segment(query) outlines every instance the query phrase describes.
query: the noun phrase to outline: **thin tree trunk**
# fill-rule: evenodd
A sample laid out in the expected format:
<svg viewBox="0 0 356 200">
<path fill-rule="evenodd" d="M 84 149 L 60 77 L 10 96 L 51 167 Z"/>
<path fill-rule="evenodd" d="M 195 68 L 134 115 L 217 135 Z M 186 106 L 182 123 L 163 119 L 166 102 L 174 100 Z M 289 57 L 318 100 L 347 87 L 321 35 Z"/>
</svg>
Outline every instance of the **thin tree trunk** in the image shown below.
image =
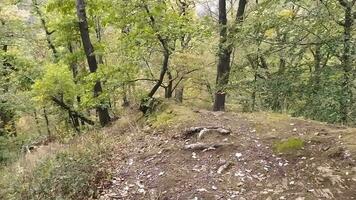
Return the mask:
<svg viewBox="0 0 356 200">
<path fill-rule="evenodd" d="M 274 83 L 275 83 L 274 87 L 272 89 L 272 99 L 272 110 L 278 112 L 282 112 L 284 103 L 285 101 L 285 94 L 286 96 L 284 89 L 281 87 L 279 86 L 283 85 L 284 80 L 283 80 L 286 69 L 286 60 L 282 51 L 279 54 L 279 64 L 276 78 Z M 286 34 L 282 34 L 280 42 L 285 44 L 287 36 Z"/>
<path fill-rule="evenodd" d="M 46 108 L 44 106 L 43 109 L 43 113 L 44 117 L 47 130 L 47 134 L 49 139 L 51 140 L 52 139 L 52 135 L 51 134 L 49 120 Z"/>
<path fill-rule="evenodd" d="M 100 22 L 100 18 L 99 17 L 95 17 L 95 29 L 97 40 L 100 43 L 102 39 L 102 30 Z M 101 55 L 97 55 L 98 60 L 98 64 L 104 64 L 104 60 L 102 55 L 100 54 Z"/>
<path fill-rule="evenodd" d="M 37 112 L 38 111 L 34 110 L 34 117 L 36 125 L 37 130 L 40 136 L 42 134 L 41 131 L 40 123 L 37 115 Z"/>
<path fill-rule="evenodd" d="M 170 55 L 169 53 L 164 53 L 164 56 L 161 70 L 160 75 L 158 80 L 148 95 L 149 98 L 152 98 L 157 91 L 160 86 L 162 85 L 163 81 L 165 75 L 168 70 L 169 59 Z"/>
<path fill-rule="evenodd" d="M 83 0 L 78 0 L 76 1 L 77 7 L 77 14 L 79 22 L 79 28 L 82 41 L 87 60 L 89 67 L 89 69 L 91 73 L 95 73 L 97 71 L 98 65 L 94 52 L 94 48 L 93 47 L 90 39 L 89 30 L 86 13 L 85 8 L 85 1 Z M 107 125 L 110 121 L 111 120 L 109 115 L 108 108 L 101 105 L 97 105 L 96 108 L 101 126 L 103 126 Z M 102 88 L 101 83 L 98 79 L 95 84 L 94 89 L 94 97 L 97 98 L 102 92 Z"/>
<path fill-rule="evenodd" d="M 170 71 L 167 71 L 167 75 L 169 80 L 168 79 L 168 84 L 166 88 L 165 89 L 165 98 L 169 98 L 168 99 L 172 97 L 173 91 L 173 79 L 172 75 Z"/>
<path fill-rule="evenodd" d="M 32 0 L 32 3 L 35 11 L 39 17 L 41 22 L 42 28 L 44 29 L 46 36 L 46 40 L 48 44 L 48 46 L 51 50 L 53 54 L 52 54 L 56 62 L 58 61 L 58 53 L 51 39 L 51 34 L 54 32 L 50 32 L 46 23 L 46 21 L 39 7 L 37 0 Z"/>
<path fill-rule="evenodd" d="M 129 100 L 128 99 L 128 93 L 127 95 L 128 91 L 127 91 L 129 87 L 129 86 L 124 84 L 122 90 L 123 88 L 123 102 L 122 106 L 124 107 L 128 107 L 130 104 Z"/>
<path fill-rule="evenodd" d="M 175 98 L 177 102 L 182 103 L 183 101 L 184 88 L 184 84 L 182 83 L 176 88 L 175 93 Z"/>
<path fill-rule="evenodd" d="M 69 112 L 69 117 L 71 120 L 73 126 L 77 132 L 80 132 L 80 127 L 79 118 L 76 116 L 71 114 L 71 112 Z M 76 61 L 72 61 L 70 64 L 71 69 L 73 78 L 75 84 L 77 84 L 78 67 L 76 63 Z M 69 41 L 68 45 L 68 49 L 71 54 L 75 53 L 74 52 L 72 44 Z M 80 96 L 77 96 L 76 99 L 79 106 L 80 103 Z"/>
<path fill-rule="evenodd" d="M 311 81 L 310 80 L 312 90 L 310 99 L 312 102 L 314 98 L 319 92 L 321 87 L 320 84 L 321 69 L 322 65 L 321 45 L 316 45 L 315 48 L 315 52 L 311 53 L 313 54 L 314 62 L 314 71 L 312 72 Z"/>
</svg>

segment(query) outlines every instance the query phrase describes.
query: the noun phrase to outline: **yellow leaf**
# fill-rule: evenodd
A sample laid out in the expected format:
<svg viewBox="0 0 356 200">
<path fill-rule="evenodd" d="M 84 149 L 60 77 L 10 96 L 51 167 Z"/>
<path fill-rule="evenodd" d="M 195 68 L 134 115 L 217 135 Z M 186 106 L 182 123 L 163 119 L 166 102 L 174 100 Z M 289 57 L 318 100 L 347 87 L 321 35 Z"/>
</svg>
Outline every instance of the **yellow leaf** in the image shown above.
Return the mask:
<svg viewBox="0 0 356 200">
<path fill-rule="evenodd" d="M 268 39 L 272 39 L 272 38 L 276 37 L 276 30 L 273 28 L 266 30 L 265 35 Z"/>
<path fill-rule="evenodd" d="M 295 14 L 293 10 L 289 9 L 284 9 L 282 10 L 278 13 L 279 18 L 280 17 L 285 18 L 292 18 Z"/>
</svg>

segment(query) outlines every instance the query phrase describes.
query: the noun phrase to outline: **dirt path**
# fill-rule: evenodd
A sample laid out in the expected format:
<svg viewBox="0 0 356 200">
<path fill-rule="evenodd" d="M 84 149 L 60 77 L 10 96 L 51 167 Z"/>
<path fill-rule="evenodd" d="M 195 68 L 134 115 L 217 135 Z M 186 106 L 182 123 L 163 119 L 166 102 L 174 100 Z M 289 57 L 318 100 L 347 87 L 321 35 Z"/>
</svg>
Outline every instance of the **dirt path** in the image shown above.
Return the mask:
<svg viewBox="0 0 356 200">
<path fill-rule="evenodd" d="M 100 199 L 190 199 L 194 200 L 205 199 L 234 199 L 241 200 L 260 199 L 264 200 L 285 199 L 299 200 L 318 199 L 356 199 L 356 171 L 355 162 L 349 150 L 345 149 L 337 128 L 332 129 L 328 126 L 296 119 L 279 119 L 274 122 L 266 120 L 268 116 L 257 116 L 232 113 L 215 113 L 201 110 L 197 112 L 199 116 L 197 120 L 170 129 L 158 131 L 146 127 L 143 132 L 133 133 L 127 137 L 131 139 L 118 146 L 117 155 L 112 161 L 113 177 L 102 185 Z M 302 137 L 306 144 L 303 149 L 292 154 L 282 155 L 276 155 L 272 148 L 274 142 L 292 136 Z M 231 135 L 223 135 L 215 133 L 209 133 L 199 140 L 194 136 L 188 138 L 183 136 L 184 128 L 193 126 L 220 126 L 231 130 Z M 219 142 L 227 145 L 215 149 L 211 148 L 203 150 L 183 150 L 184 145 L 191 144 L 196 142 L 213 143 Z"/>
</svg>

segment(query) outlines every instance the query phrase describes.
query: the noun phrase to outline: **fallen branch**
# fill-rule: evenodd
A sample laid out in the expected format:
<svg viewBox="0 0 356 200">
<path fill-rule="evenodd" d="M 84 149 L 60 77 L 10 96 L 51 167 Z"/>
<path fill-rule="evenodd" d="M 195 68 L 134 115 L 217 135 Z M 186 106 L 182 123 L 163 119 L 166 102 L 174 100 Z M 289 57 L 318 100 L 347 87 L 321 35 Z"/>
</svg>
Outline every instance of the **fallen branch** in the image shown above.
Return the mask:
<svg viewBox="0 0 356 200">
<path fill-rule="evenodd" d="M 195 134 L 198 133 L 197 138 L 200 139 L 206 134 L 204 133 L 211 132 L 209 131 L 217 132 L 223 135 L 227 135 L 231 133 L 231 131 L 232 130 L 217 126 L 207 126 L 205 127 L 192 127 L 185 129 L 184 133 L 185 137 L 190 137 Z"/>
<path fill-rule="evenodd" d="M 214 149 L 225 146 L 232 145 L 229 143 L 218 143 L 210 144 L 202 143 L 198 142 L 198 143 L 189 144 L 184 146 L 184 149 L 187 150 L 201 150 L 210 149 Z"/>
<path fill-rule="evenodd" d="M 52 101 L 65 110 L 67 110 L 71 115 L 80 119 L 84 122 L 90 125 L 94 125 L 95 124 L 94 121 L 91 120 L 87 118 L 80 113 L 74 110 L 62 101 L 56 98 L 57 97 L 51 97 Z"/>
</svg>

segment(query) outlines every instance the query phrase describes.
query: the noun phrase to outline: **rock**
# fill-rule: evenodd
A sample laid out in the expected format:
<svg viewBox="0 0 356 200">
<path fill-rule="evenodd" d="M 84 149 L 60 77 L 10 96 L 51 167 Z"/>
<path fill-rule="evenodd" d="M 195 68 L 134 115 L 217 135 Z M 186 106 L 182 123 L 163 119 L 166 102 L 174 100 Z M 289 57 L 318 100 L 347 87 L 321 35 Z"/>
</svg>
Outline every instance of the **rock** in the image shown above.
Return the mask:
<svg viewBox="0 0 356 200">
<path fill-rule="evenodd" d="M 243 156 L 242 155 L 241 153 L 240 153 L 236 153 L 235 155 L 238 159 Z"/>
<path fill-rule="evenodd" d="M 240 177 L 244 177 L 246 175 L 240 171 L 237 172 L 233 175 Z"/>
<path fill-rule="evenodd" d="M 226 163 L 220 166 L 217 171 L 218 174 L 221 174 L 231 166 L 233 164 L 230 162 L 226 162 Z"/>
<path fill-rule="evenodd" d="M 294 200 L 305 200 L 305 197 L 298 197 Z"/>
<path fill-rule="evenodd" d="M 131 157 L 128 161 L 128 165 L 130 166 L 133 165 L 133 161 L 134 162 L 132 158 Z"/>
<path fill-rule="evenodd" d="M 208 192 L 208 190 L 204 188 L 201 188 L 196 190 L 199 192 Z"/>
</svg>

